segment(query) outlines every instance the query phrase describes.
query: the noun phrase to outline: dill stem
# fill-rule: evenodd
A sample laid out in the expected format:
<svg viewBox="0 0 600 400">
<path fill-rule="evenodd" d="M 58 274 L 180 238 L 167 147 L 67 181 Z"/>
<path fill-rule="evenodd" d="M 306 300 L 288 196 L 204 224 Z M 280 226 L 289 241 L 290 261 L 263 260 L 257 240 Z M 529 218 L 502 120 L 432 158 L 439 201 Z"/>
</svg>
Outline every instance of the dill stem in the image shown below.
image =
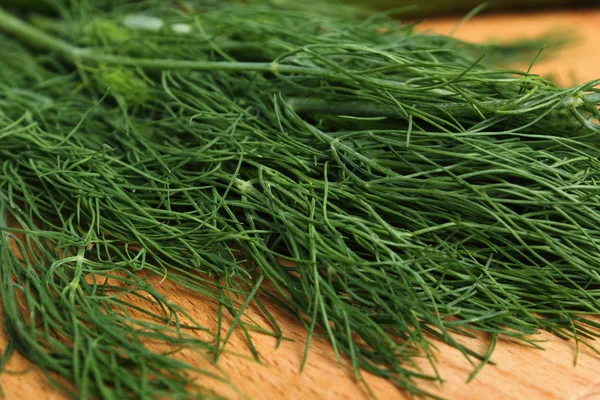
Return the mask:
<svg viewBox="0 0 600 400">
<path fill-rule="evenodd" d="M 0 31 L 10 34 L 33 47 L 46 51 L 53 51 L 59 54 L 67 61 L 73 64 L 81 62 L 90 62 L 94 64 L 106 64 L 160 71 L 171 70 L 188 70 L 234 72 L 259 72 L 259 73 L 308 75 L 325 79 L 358 80 L 353 71 L 337 72 L 318 67 L 310 67 L 281 64 L 277 61 L 267 62 L 202 61 L 169 59 L 155 59 L 110 55 L 75 46 L 17 18 L 0 7 Z M 340 102 L 318 99 L 299 99 L 293 99 L 293 109 L 299 113 L 343 114 L 360 117 L 402 117 L 406 112 L 396 107 L 382 104 L 361 102 Z M 465 103 L 447 102 L 433 105 L 422 110 L 436 115 L 450 113 L 456 116 L 469 115 L 473 113 L 473 104 Z M 411 91 L 418 89 L 417 85 L 407 86 L 405 82 L 363 76 L 362 80 L 371 84 L 385 88 Z M 506 100 L 494 100 L 477 104 L 480 109 L 485 112 L 487 108 L 497 111 L 502 105 L 506 105 Z M 455 93 L 441 88 L 429 88 L 429 93 L 447 97 Z M 578 107 L 584 104 L 567 100 L 556 108 Z M 599 94 L 588 94 L 587 100 L 593 103 L 598 101 Z M 523 103 L 524 109 L 534 102 Z"/>
<path fill-rule="evenodd" d="M 364 101 L 336 101 L 313 98 L 292 98 L 288 100 L 288 104 L 297 114 L 311 114 L 315 113 L 328 114 L 344 115 L 356 117 L 381 117 L 402 118 L 406 118 L 406 112 L 395 106 L 379 103 Z M 474 104 L 451 102 L 444 102 L 442 103 L 420 104 L 412 106 L 415 110 L 437 115 L 448 113 L 456 117 L 472 115 L 474 111 Z M 503 99 L 480 102 L 476 105 L 483 114 L 491 114 L 500 113 L 503 106 L 507 105 L 508 101 Z M 576 108 L 582 105 L 567 99 L 556 107 L 558 110 L 575 106 Z M 598 93 L 594 93 L 585 95 L 588 101 L 593 103 L 598 101 L 600 97 Z M 521 107 L 526 108 L 536 105 L 536 102 L 532 101 L 523 103 Z"/>
<path fill-rule="evenodd" d="M 283 65 L 276 61 L 270 62 L 203 61 L 168 59 L 156 59 L 109 55 L 72 45 L 33 26 L 12 15 L 0 6 L 0 30 L 13 36 L 40 50 L 57 52 L 67 61 L 73 64 L 84 61 L 96 64 L 106 64 L 160 71 L 171 70 L 188 70 L 234 72 L 257 72 L 277 74 L 287 74 L 308 75 L 328 79 L 356 79 L 351 76 L 354 71 L 337 72 L 318 67 L 309 67 L 289 65 Z M 387 88 L 401 90 L 414 90 L 416 87 L 410 88 L 403 82 L 374 78 L 365 79 L 372 84 Z M 450 95 L 454 93 L 443 89 L 432 89 L 431 92 L 441 95 Z"/>
<path fill-rule="evenodd" d="M 1 30 L 17 37 L 38 48 L 51 50 L 57 52 L 63 57 L 72 59 L 76 55 L 82 51 L 79 48 L 59 39 L 53 37 L 25 22 L 9 13 L 0 6 L 0 26 Z"/>
<path fill-rule="evenodd" d="M 257 72 L 280 72 L 305 74 L 318 72 L 316 69 L 290 66 L 279 66 L 275 63 L 257 63 L 189 61 L 183 60 L 157 59 L 148 59 L 109 55 L 74 46 L 47 33 L 23 21 L 0 7 L 0 30 L 13 36 L 40 50 L 57 52 L 69 62 L 86 61 L 98 64 L 105 63 L 126 66 L 133 66 L 151 70 L 187 70 Z"/>
<path fill-rule="evenodd" d="M 0 7 L 0 30 L 13 36 L 40 50 L 56 52 L 72 64 L 78 61 L 86 61 L 98 64 L 105 63 L 126 66 L 133 66 L 151 70 L 173 70 L 177 69 L 213 71 L 270 72 L 277 73 L 278 65 L 270 63 L 209 62 L 161 59 L 148 59 L 109 55 L 74 46 L 47 33 L 19 19 Z M 314 73 L 315 69 L 311 69 L 289 66 L 280 66 L 281 72 L 296 73 Z"/>
</svg>

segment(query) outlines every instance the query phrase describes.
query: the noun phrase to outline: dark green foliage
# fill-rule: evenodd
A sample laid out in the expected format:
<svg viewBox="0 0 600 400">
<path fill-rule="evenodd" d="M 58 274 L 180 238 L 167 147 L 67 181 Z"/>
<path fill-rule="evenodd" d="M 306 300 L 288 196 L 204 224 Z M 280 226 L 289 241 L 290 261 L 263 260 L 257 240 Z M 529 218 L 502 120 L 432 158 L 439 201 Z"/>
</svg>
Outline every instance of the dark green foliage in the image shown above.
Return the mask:
<svg viewBox="0 0 600 400">
<path fill-rule="evenodd" d="M 219 302 L 219 313 L 230 312 L 248 337 L 255 331 L 281 336 L 275 320 L 270 332 L 241 317 L 248 304 L 274 298 L 305 322 L 311 338 L 318 328 L 328 336 L 337 354 L 350 358 L 354 368 L 386 377 L 401 388 L 423 396 L 414 377 L 439 378 L 420 374 L 413 362 L 425 354 L 434 362 L 433 336 L 458 348 L 477 365 L 489 359 L 457 344 L 455 337 L 470 330 L 526 342 L 540 329 L 589 345 L 597 335 L 597 324 L 588 317 L 600 312 L 600 194 L 597 188 L 600 172 L 595 82 L 564 90 L 535 75 L 494 69 L 481 62 L 481 55 L 495 49 L 417 33 L 380 15 L 365 18 L 342 6 L 330 14 L 287 4 L 143 1 L 113 8 L 82 1 L 60 9 L 61 19 L 21 22 L 0 8 L 0 29 L 15 38 L 0 36 L 0 188 L 2 307 L 11 344 L 46 372 L 56 372 L 75 385 L 74 398 L 122 398 L 212 396 L 188 382 L 187 365 L 146 349 L 146 339 L 197 349 L 206 356 L 218 356 L 229 338 L 207 331 L 202 341 L 189 330 L 206 331 L 192 321 L 145 279 L 151 275 L 161 276 Z M 161 16 L 158 30 L 155 20 L 126 19 L 128 14 Z M 135 307 L 131 295 L 149 306 Z"/>
</svg>

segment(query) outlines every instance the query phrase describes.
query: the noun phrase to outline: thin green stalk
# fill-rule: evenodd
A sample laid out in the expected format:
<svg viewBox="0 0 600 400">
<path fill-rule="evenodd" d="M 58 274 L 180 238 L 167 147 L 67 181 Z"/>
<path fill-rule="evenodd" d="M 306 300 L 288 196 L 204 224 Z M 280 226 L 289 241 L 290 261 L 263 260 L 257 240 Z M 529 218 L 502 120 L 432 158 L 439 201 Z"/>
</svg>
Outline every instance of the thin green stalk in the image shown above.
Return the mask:
<svg viewBox="0 0 600 400">
<path fill-rule="evenodd" d="M 15 36 L 33 47 L 47 51 L 56 52 L 73 64 L 84 62 L 90 62 L 96 65 L 101 64 L 106 64 L 125 67 L 132 67 L 157 71 L 172 70 L 190 70 L 236 72 L 266 72 L 274 74 L 292 74 L 309 75 L 324 78 L 345 78 L 346 74 L 335 72 L 320 68 L 283 65 L 276 61 L 268 63 L 247 62 L 205 61 L 193 61 L 170 59 L 152 59 L 117 56 L 99 53 L 88 49 L 73 46 L 38 29 L 32 25 L 26 23 L 7 12 L 0 7 L 0 30 Z M 404 83 L 371 78 L 372 83 L 386 87 L 398 89 L 408 89 Z M 440 94 L 451 94 L 440 90 Z"/>
<path fill-rule="evenodd" d="M 406 118 L 406 112 L 392 105 L 380 104 L 372 102 L 350 101 L 340 102 L 311 98 L 290 98 L 287 102 L 292 109 L 299 114 L 325 114 L 342 115 L 366 118 Z M 424 104 L 416 107 L 416 111 L 431 114 L 449 114 L 455 116 L 472 115 L 474 108 L 480 110 L 483 115 L 500 114 L 503 109 L 508 109 L 511 105 L 509 100 L 493 100 L 476 104 L 451 102 L 435 104 Z M 558 105 L 557 110 L 564 109 L 575 109 L 584 105 L 583 101 L 574 96 L 574 99 L 568 98 L 563 103 Z M 595 93 L 581 95 L 585 100 L 596 104 L 600 99 L 600 94 Z M 523 110 L 540 105 L 537 100 L 523 102 L 520 106 Z"/>
</svg>

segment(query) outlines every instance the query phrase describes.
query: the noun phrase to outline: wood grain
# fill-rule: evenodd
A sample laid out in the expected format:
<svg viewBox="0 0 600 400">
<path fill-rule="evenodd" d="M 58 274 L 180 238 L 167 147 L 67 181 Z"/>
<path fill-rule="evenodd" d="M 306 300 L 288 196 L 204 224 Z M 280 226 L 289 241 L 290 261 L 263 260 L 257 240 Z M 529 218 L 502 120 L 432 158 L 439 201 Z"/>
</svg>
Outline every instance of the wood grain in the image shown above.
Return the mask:
<svg viewBox="0 0 600 400">
<path fill-rule="evenodd" d="M 573 366 L 575 353 L 573 344 L 543 333 L 536 337 L 547 350 L 541 351 L 508 342 L 500 342 L 493 356 L 496 365 L 486 366 L 473 382 L 467 384 L 466 380 L 475 367 L 457 351 L 442 344 L 438 345 L 439 370 L 445 381 L 443 386 L 427 383 L 427 387 L 449 399 L 473 400 L 480 399 L 507 399 L 594 400 L 600 398 L 600 358 L 589 349 L 581 348 L 577 367 Z M 261 357 L 261 364 L 232 353 L 249 354 L 242 335 L 234 335 L 227 352 L 217 365 L 240 391 L 236 391 L 222 383 L 197 377 L 216 392 L 232 398 L 243 398 L 242 393 L 253 399 L 368 399 L 368 393 L 356 381 L 351 369 L 337 361 L 328 342 L 323 339 L 314 339 L 305 371 L 299 373 L 306 337 L 303 327 L 281 309 L 271 307 L 289 340 L 276 349 L 274 338 L 258 334 L 253 338 Z M 553 72 L 561 83 L 566 84 L 573 80 L 580 82 L 600 76 L 600 52 L 593 51 L 600 32 L 600 10 L 574 12 L 487 16 L 475 18 L 456 31 L 457 37 L 474 41 L 503 38 L 531 37 L 555 29 L 571 29 L 579 36 L 579 43 L 563 50 L 551 60 L 535 66 L 534 72 L 542 74 Z M 62 399 L 61 394 L 53 391 L 44 377 L 21 356 L 17 354 L 9 363 L 7 370 L 20 373 L 3 374 L 0 379 L 6 400 Z M 207 326 L 216 326 L 215 306 L 209 301 L 166 282 L 156 282 L 157 287 L 177 303 L 189 310 L 192 316 Z M 378 399 L 403 399 L 407 397 L 386 381 L 367 375 L 366 379 Z M 456 25 L 457 19 L 427 20 L 419 28 L 447 34 Z M 211 368 L 210 363 L 196 353 L 186 350 L 176 356 L 200 367 Z M 463 339 L 474 348 L 484 351 L 487 345 L 487 337 L 481 336 L 477 339 Z M 6 348 L 6 334 L 0 329 L 0 349 Z"/>
<path fill-rule="evenodd" d="M 576 11 L 556 11 L 535 13 L 495 14 L 476 17 L 455 30 L 459 21 L 455 18 L 425 20 L 419 25 L 420 29 L 437 33 L 448 34 L 452 33 L 455 37 L 469 41 L 483 41 L 506 42 L 513 40 L 525 38 L 536 38 L 546 34 L 567 35 L 575 37 L 573 43 L 561 49 L 543 53 L 540 62 L 534 65 L 531 72 L 546 76 L 553 76 L 559 84 L 567 86 L 600 78 L 600 52 L 594 50 L 598 44 L 600 36 L 600 9 L 585 9 Z M 522 65 L 524 69 L 529 65 Z"/>
</svg>

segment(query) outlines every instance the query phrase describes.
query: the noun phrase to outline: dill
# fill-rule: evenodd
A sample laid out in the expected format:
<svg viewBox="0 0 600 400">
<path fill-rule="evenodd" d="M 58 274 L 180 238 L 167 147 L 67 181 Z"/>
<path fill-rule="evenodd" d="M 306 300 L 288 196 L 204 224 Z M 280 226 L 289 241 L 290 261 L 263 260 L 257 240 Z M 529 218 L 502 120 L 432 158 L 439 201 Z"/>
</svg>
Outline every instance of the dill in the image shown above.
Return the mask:
<svg viewBox="0 0 600 400">
<path fill-rule="evenodd" d="M 11 347 L 25 355 L 72 398 L 216 397 L 188 376 L 193 371 L 227 381 L 219 372 L 198 370 L 171 357 L 174 348 L 191 348 L 210 360 L 217 360 L 235 329 L 242 330 L 255 357 L 251 336 L 258 332 L 284 338 L 266 303 L 274 300 L 306 325 L 309 335 L 305 361 L 313 335 L 325 333 L 339 357 L 348 357 L 358 376 L 363 370 L 386 378 L 411 394 L 434 397 L 416 384 L 420 378 L 441 380 L 418 370 L 415 360 L 425 355 L 435 367 L 434 337 L 457 348 L 472 361 L 476 373 L 490 358 L 493 347 L 483 355 L 461 345 L 455 338 L 471 331 L 527 342 L 541 329 L 590 347 L 598 334 L 600 247 L 598 116 L 598 80 L 564 90 L 536 75 L 490 67 L 483 56 L 497 49 L 472 45 L 448 37 L 423 35 L 382 15 L 369 15 L 341 5 L 328 12 L 286 2 L 135 1 L 57 1 L 55 20 L 22 17 L 0 7 L 0 91 L 0 259 L 2 307 Z M 219 326 L 215 333 L 197 323 L 156 289 L 156 276 L 217 302 Z M 269 330 L 244 316 L 249 305 L 256 305 L 270 324 Z M 164 354 L 150 351 L 146 341 L 159 341 L 171 346 Z M 223 313 L 231 314 L 234 324 L 222 334 Z"/>
</svg>

